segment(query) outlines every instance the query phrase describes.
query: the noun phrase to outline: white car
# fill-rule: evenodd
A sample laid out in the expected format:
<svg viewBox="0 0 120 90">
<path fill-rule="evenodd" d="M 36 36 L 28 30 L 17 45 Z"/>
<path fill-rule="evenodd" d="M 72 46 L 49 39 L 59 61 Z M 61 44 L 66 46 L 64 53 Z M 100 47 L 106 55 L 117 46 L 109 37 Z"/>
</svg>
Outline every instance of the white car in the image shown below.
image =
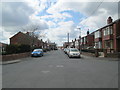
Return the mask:
<svg viewBox="0 0 120 90">
<path fill-rule="evenodd" d="M 69 58 L 74 57 L 79 57 L 80 58 L 81 57 L 80 52 L 77 48 L 70 48 L 68 54 Z"/>
</svg>

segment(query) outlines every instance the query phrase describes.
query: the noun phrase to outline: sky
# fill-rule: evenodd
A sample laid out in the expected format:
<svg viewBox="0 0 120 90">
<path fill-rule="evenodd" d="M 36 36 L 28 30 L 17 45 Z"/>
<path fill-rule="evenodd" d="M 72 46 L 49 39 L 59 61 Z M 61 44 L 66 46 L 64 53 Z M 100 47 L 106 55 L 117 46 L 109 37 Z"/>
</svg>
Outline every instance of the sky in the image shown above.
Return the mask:
<svg viewBox="0 0 120 90">
<path fill-rule="evenodd" d="M 40 40 L 41 38 L 45 41 L 49 39 L 51 42 L 55 42 L 59 45 L 61 45 L 65 42 L 67 41 L 67 33 L 70 33 L 70 41 L 75 39 L 79 37 L 79 35 L 84 36 L 85 36 L 87 31 L 89 30 L 90 32 L 91 33 L 96 30 L 106 25 L 107 25 L 106 19 L 110 16 L 113 18 L 113 22 L 114 21 L 118 19 L 118 2 L 119 0 L 110 0 L 84 0 L 1 0 L 0 5 L 0 42 L 6 43 L 8 44 L 10 43 L 9 38 L 16 34 L 17 32 L 22 31 L 24 32 L 23 28 L 27 27 L 34 24 L 35 25 L 39 25 L 40 28 L 36 31 L 36 33 L 41 35 Z M 31 30 L 28 28 L 27 28 L 27 29 Z"/>
</svg>

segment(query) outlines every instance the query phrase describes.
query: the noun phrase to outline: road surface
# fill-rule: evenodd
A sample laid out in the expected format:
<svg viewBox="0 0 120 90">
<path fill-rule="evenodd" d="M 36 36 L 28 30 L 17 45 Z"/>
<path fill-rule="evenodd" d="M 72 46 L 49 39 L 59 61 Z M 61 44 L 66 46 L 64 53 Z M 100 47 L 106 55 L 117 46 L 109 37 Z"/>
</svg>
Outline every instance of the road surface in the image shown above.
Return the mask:
<svg viewBox="0 0 120 90">
<path fill-rule="evenodd" d="M 22 59 L 21 58 L 21 62 L 12 64 L 3 65 L 2 69 L 3 71 L 2 77 L 3 81 L 3 88 L 117 88 L 118 86 L 118 61 L 106 60 L 108 59 L 91 57 L 86 56 L 82 56 L 82 58 L 73 58 L 69 59 L 64 53 L 62 50 L 55 50 L 57 51 L 52 51 L 45 53 L 46 54 L 42 57 L 30 57 Z"/>
</svg>

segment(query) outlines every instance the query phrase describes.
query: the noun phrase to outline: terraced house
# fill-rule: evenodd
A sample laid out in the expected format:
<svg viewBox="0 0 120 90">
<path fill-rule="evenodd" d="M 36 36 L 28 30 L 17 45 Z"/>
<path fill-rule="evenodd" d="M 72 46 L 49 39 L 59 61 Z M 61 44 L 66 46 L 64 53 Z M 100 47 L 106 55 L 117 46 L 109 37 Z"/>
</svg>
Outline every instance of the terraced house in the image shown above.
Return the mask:
<svg viewBox="0 0 120 90">
<path fill-rule="evenodd" d="M 100 51 L 104 49 L 104 51 L 105 49 L 107 53 L 119 53 L 120 51 L 120 19 L 117 20 L 113 22 L 113 20 L 110 16 L 107 20 L 107 25 L 101 28 L 94 32 L 95 40 L 95 49 L 98 49 Z"/>
<path fill-rule="evenodd" d="M 112 56 L 114 54 L 119 55 L 120 51 L 120 19 L 118 19 L 114 21 L 113 20 L 111 17 L 108 17 L 107 21 L 107 25 L 106 25 L 91 33 L 90 34 L 88 29 L 87 34 L 86 36 L 85 36 L 78 39 L 72 40 L 72 43 L 70 44 L 71 46 L 79 49 L 81 48 L 81 50 L 89 50 L 87 49 L 97 51 L 97 53 L 102 54 L 100 53 L 104 54 L 104 56 L 109 54 L 110 55 Z M 78 40 L 80 39 L 80 41 Z"/>
</svg>

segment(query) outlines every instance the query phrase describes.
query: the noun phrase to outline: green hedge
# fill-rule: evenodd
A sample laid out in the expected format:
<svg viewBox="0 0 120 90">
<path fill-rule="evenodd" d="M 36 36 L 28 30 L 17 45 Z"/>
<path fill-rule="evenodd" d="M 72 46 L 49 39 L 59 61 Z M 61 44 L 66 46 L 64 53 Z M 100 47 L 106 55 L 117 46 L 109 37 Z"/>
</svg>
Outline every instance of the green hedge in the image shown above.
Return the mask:
<svg viewBox="0 0 120 90">
<path fill-rule="evenodd" d="M 30 45 L 26 45 L 23 44 L 19 45 L 7 45 L 6 48 L 6 54 L 11 54 L 22 53 L 31 51 L 31 49 Z"/>
</svg>

